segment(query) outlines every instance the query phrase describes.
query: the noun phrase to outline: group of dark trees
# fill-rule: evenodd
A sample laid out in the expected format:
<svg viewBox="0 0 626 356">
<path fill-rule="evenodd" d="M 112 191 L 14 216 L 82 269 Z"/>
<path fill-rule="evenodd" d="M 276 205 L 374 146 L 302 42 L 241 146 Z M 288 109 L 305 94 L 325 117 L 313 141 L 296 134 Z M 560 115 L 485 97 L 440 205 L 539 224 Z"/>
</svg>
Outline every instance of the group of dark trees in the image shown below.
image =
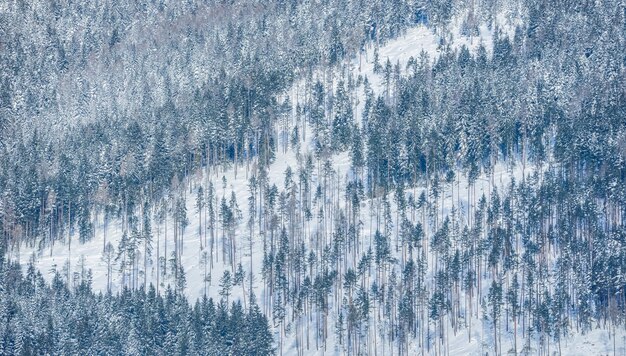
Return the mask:
<svg viewBox="0 0 626 356">
<path fill-rule="evenodd" d="M 30 263 L 25 276 L 21 267 L 0 257 L 0 353 L 7 355 L 77 355 L 82 354 L 179 355 L 270 355 L 274 353 L 273 339 L 267 319 L 254 303 L 245 310 L 239 301 L 229 305 L 224 299 L 217 303 L 205 297 L 191 305 L 184 296 L 170 289 L 159 295 L 151 285 L 147 290 L 141 288 L 133 291 L 126 289 L 116 295 L 97 293 L 91 290 L 91 271 L 82 270 L 71 287 L 57 272 L 50 283 L 46 283 L 41 273 Z"/>
</svg>

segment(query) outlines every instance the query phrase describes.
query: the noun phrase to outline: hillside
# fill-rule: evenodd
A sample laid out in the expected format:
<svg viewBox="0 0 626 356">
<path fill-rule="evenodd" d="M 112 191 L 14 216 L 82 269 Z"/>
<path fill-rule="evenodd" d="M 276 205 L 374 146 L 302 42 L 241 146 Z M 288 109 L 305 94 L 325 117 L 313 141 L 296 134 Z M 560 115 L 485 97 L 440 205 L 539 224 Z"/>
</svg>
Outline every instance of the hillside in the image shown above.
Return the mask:
<svg viewBox="0 0 626 356">
<path fill-rule="evenodd" d="M 236 318 L 240 301 L 249 333 L 267 317 L 276 355 L 359 354 L 383 355 L 442 354 L 617 354 L 626 352 L 626 330 L 624 322 L 626 252 L 624 236 L 626 116 L 625 65 L 620 59 L 625 42 L 617 27 L 626 23 L 623 14 L 606 21 L 612 4 L 590 6 L 583 15 L 573 6 L 508 2 L 490 13 L 460 2 L 444 22 L 436 8 L 419 7 L 410 21 L 385 18 L 385 26 L 369 23 L 365 41 L 353 40 L 340 20 L 352 12 L 320 14 L 337 23 L 325 33 L 321 58 L 310 53 L 319 47 L 297 41 L 301 28 L 291 25 L 295 50 L 286 38 L 256 48 L 260 69 L 264 58 L 272 63 L 267 74 L 243 57 L 211 59 L 221 70 L 193 83 L 173 71 L 157 109 L 135 121 L 124 116 L 142 110 L 127 94 L 128 106 L 109 123 L 84 114 L 83 137 L 67 139 L 67 147 L 81 146 L 74 151 L 62 151 L 45 165 L 27 165 L 0 182 L 7 192 L 1 203 L 7 260 L 21 264 L 24 272 L 40 271 L 48 284 L 66 283 L 70 295 L 84 288 L 111 296 L 138 295 L 153 288 L 156 295 L 179 295 L 200 308 L 205 297 L 226 306 L 226 318 Z M 240 15 L 233 23 L 252 16 L 237 5 L 196 10 L 174 23 L 194 23 L 208 13 L 234 11 Z M 201 333 L 176 330 L 176 353 L 202 353 L 201 346 L 179 348 Z M 135 323 L 122 352 L 129 354 L 149 353 L 128 347 L 148 343 Z M 20 208 L 22 192 L 30 190 L 42 206 Z M 245 30 L 228 29 L 225 36 L 247 43 Z M 36 130 L 24 134 L 24 142 L 46 141 Z M 32 161 L 56 153 L 51 149 L 28 155 Z M 574 22 L 580 24 L 577 34 L 562 29 Z M 311 14 L 280 8 L 307 20 Z M 110 47 L 135 45 L 122 39 Z M 3 156 L 22 150 L 16 143 Z M 24 189 L 18 184 L 15 177 L 25 177 Z M 593 20 L 606 32 L 593 30 Z M 39 181 L 27 181 L 28 171 Z M 254 337 L 266 340 L 262 330 Z"/>
</svg>

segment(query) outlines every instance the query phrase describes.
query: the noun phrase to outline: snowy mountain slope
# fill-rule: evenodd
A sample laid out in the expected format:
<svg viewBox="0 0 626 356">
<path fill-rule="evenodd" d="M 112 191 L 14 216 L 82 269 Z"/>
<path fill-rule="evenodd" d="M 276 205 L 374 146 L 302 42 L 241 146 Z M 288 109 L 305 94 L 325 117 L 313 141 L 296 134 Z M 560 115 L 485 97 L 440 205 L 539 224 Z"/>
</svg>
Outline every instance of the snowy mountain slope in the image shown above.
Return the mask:
<svg viewBox="0 0 626 356">
<path fill-rule="evenodd" d="M 68 244 L 56 244 L 50 249 L 40 249 L 24 248 L 13 252 L 15 259 L 24 262 L 28 261 L 35 253 L 36 265 L 43 271 L 49 271 L 55 268 L 61 270 L 68 258 L 72 258 L 71 271 L 75 271 L 83 255 L 85 267 L 93 269 L 93 288 L 106 290 L 106 270 L 102 260 L 103 239 L 105 235 L 108 242 L 116 246 L 122 235 L 122 227 L 119 221 L 108 222 L 106 233 L 104 229 L 104 223 L 101 218 L 96 225 L 96 238 L 83 244 L 77 243 L 78 237 L 75 231 L 72 237 L 71 249 L 68 249 Z M 200 254 L 199 223 L 194 217 L 196 209 L 194 205 L 195 190 L 199 184 L 210 181 L 215 185 L 218 196 L 229 198 L 232 191 L 236 194 L 243 216 L 238 228 L 238 234 L 247 235 L 245 224 L 249 216 L 245 205 L 248 193 L 248 180 L 255 168 L 238 167 L 236 177 L 234 169 L 212 169 L 210 176 L 202 171 L 202 176 L 194 177 L 189 183 L 187 206 L 190 223 L 186 228 L 184 237 L 183 264 L 186 270 L 197 270 L 200 265 Z M 383 46 L 379 51 L 381 60 L 387 58 L 394 63 L 398 61 L 405 63 L 411 57 L 417 58 L 422 51 L 426 51 L 431 58 L 435 58 L 437 53 L 437 38 L 428 27 L 421 26 L 409 30 L 406 35 Z M 282 189 L 285 171 L 289 166 L 295 171 L 297 164 L 296 153 L 291 150 L 284 152 L 278 150 L 275 162 L 270 168 L 269 179 L 270 185 L 275 184 Z M 192 299 L 202 295 L 202 275 L 194 276 L 190 273 L 186 292 Z M 333 168 L 342 179 L 351 167 L 347 153 L 333 157 Z M 381 76 L 373 73 L 373 62 L 364 62 L 362 73 L 372 79 L 373 87 L 381 89 Z M 118 291 L 120 282 L 117 276 L 112 276 L 112 292 Z M 223 269 L 218 265 L 212 275 L 221 276 Z M 169 250 L 173 250 L 172 232 L 168 230 L 170 237 L 168 244 Z M 156 281 L 155 272 L 149 273 L 148 283 Z M 469 39 L 461 38 L 458 45 L 469 43 Z M 248 254 L 249 246 L 237 246 Z M 367 58 L 373 58 L 373 49 L 369 49 Z M 256 243 L 253 255 L 261 253 Z M 208 293 L 213 297 L 219 297 L 216 290 Z M 161 249 L 165 251 L 165 242 L 161 241 Z M 254 256 L 253 265 L 260 258 Z M 226 188 L 221 185 L 225 178 Z M 477 192 L 483 192 L 481 187 Z M 170 223 L 169 230 L 173 229 Z M 310 132 L 307 136 L 312 137 Z M 503 171 L 500 176 L 504 177 Z"/>
<path fill-rule="evenodd" d="M 220 279 L 226 270 L 234 273 L 231 264 L 223 262 L 220 251 L 216 251 L 219 258 L 211 268 L 203 257 L 206 247 L 207 232 L 205 220 L 201 230 L 195 206 L 196 189 L 201 185 L 206 189 L 209 181 L 214 185 L 217 197 L 229 200 L 233 192 L 242 213 L 236 228 L 235 258 L 245 269 L 245 283 L 234 287 L 229 298 L 245 300 L 248 296 L 249 274 L 253 274 L 252 286 L 259 301 L 271 300 L 261 278 L 264 257 L 263 240 L 269 237 L 254 233 L 251 246 L 247 239 L 251 233 L 247 224 L 250 217 L 248 209 L 249 179 L 256 174 L 255 164 L 243 164 L 236 169 L 215 167 L 201 172 L 185 182 L 187 216 L 190 223 L 184 230 L 181 264 L 186 276 L 185 294 L 193 300 L 205 294 L 216 299 L 220 299 Z M 32 259 L 35 265 L 49 277 L 51 269 L 62 270 L 69 275 L 89 268 L 93 274 L 93 288 L 105 292 L 109 279 L 112 293 L 118 292 L 129 282 L 118 272 L 119 266 L 115 266 L 109 275 L 103 255 L 104 236 L 116 249 L 123 234 L 122 222 L 118 221 L 109 222 L 105 231 L 104 223 L 98 220 L 95 239 L 79 245 L 76 233 L 64 244 L 56 244 L 50 249 L 22 248 L 18 251 L 11 251 L 12 258 L 22 262 Z M 493 343 L 490 323 L 482 319 L 485 313 L 477 307 L 474 314 L 464 317 L 463 325 L 473 324 L 473 329 L 461 328 L 455 333 L 448 323 L 443 333 L 448 336 L 447 349 L 428 350 L 432 353 L 483 355 L 492 351 Z M 428 28 L 422 26 L 411 29 L 402 37 L 385 44 L 378 51 L 381 62 L 388 60 L 393 64 L 399 61 L 402 69 L 410 57 L 417 58 L 423 50 L 431 59 L 437 56 L 439 38 Z M 279 349 L 286 354 L 301 352 L 305 354 L 343 354 L 338 341 L 332 332 L 324 346 L 314 344 L 307 350 L 302 350 L 295 335 L 297 328 L 294 321 L 286 326 L 275 323 L 276 338 L 280 344 Z M 614 350 L 613 336 L 598 328 L 583 336 L 575 335 L 563 341 L 560 352 L 566 354 L 585 354 L 608 353 Z M 442 201 L 439 207 L 442 217 L 455 213 L 461 221 L 466 221 L 471 200 L 467 178 L 457 173 L 455 182 L 443 189 Z M 332 178 L 337 182 L 330 185 L 336 190 L 322 205 L 336 209 L 347 209 L 344 200 L 346 178 L 350 173 L 350 157 L 346 152 L 332 157 Z M 487 197 L 495 185 L 504 191 L 512 179 L 520 181 L 523 175 L 521 165 L 511 167 L 498 165 L 492 177 L 485 175 L 478 178 L 473 194 L 479 197 L 484 193 Z M 274 163 L 269 167 L 268 180 L 270 186 L 275 184 L 279 190 L 284 189 L 285 173 L 289 167 L 296 173 L 299 165 L 298 153 L 292 148 L 286 151 L 277 150 Z M 364 238 L 359 249 L 365 251 L 372 246 L 372 236 L 383 224 L 370 217 L 370 212 L 380 208 L 381 200 L 364 200 L 358 217 L 363 223 L 361 234 Z M 158 237 L 153 248 L 161 253 L 174 250 L 173 221 L 153 224 L 153 234 Z M 373 71 L 373 49 L 369 49 L 359 72 L 358 58 L 352 59 L 352 67 L 356 74 L 367 75 L 376 93 L 382 93 L 382 77 Z M 475 51 L 480 42 L 489 46 L 493 33 L 481 25 L 479 38 L 459 37 L 458 26 L 452 41 L 453 49 L 465 45 Z M 313 247 L 313 236 L 319 233 L 329 239 L 333 232 L 333 223 L 320 225 L 314 217 L 304 239 L 308 249 Z M 299 155 L 311 154 L 313 150 L 312 132 L 309 127 Z M 375 347 L 379 354 L 394 354 L 393 345 L 385 341 L 369 347 L 372 354 Z M 147 263 L 145 282 L 157 283 L 157 263 Z M 626 352 L 626 333 L 619 329 L 615 343 L 617 352 Z M 501 349 L 504 353 L 513 347 L 512 332 L 503 333 Z M 315 185 L 323 181 L 321 163 L 316 161 L 312 179 Z M 390 209 L 394 228 L 399 226 L 396 203 L 390 198 Z M 416 198 L 426 187 L 409 188 L 404 193 Z M 170 271 L 167 277 L 159 276 L 162 288 L 174 283 Z M 413 353 L 420 349 L 416 339 L 411 341 L 409 348 Z M 425 224 L 426 235 L 433 233 L 437 227 Z M 338 302 L 330 301 L 330 310 L 339 308 Z M 331 317 L 331 329 L 337 322 L 335 312 Z M 488 286 L 486 282 L 480 293 L 487 296 Z M 362 107 L 357 107 L 355 114 L 359 121 Z M 358 261 L 350 260 L 345 262 L 355 268 Z M 261 302 L 266 312 L 271 312 L 271 307 Z M 69 259 L 69 273 L 62 269 Z M 139 284 L 143 284 L 144 275 L 138 275 Z M 299 92 L 305 89 L 295 87 L 290 92 Z M 254 209 L 258 212 L 263 208 L 257 204 Z M 210 275 L 210 281 L 205 280 L 205 274 Z M 360 103 L 365 102 L 361 91 Z M 373 337 L 379 331 L 371 330 Z M 528 168 L 524 174 L 532 173 Z M 296 105 L 299 99 L 292 99 Z"/>
</svg>

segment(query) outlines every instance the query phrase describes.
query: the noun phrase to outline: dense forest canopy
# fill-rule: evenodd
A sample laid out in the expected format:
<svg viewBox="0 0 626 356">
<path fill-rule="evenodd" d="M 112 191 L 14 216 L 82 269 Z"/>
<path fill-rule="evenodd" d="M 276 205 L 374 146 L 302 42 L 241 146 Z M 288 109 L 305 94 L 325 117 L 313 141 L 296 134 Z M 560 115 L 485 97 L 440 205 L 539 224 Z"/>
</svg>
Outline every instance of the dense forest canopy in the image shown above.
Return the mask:
<svg viewBox="0 0 626 356">
<path fill-rule="evenodd" d="M 0 351 L 57 353 L 139 347 L 128 353 L 248 353 L 250 344 L 232 342 L 249 332 L 264 343 L 263 353 L 318 350 L 334 344 L 336 351 L 351 354 L 450 353 L 449 340 L 464 331 L 470 344 L 479 327 L 494 354 L 561 351 L 562 339 L 598 328 L 609 332 L 616 353 L 616 332 L 626 327 L 626 26 L 626 9 L 621 1 L 452 0 L 270 1 L 150 2 L 145 4 L 6 1 L 0 8 L 0 257 L 19 258 L 20 247 L 53 253 L 54 244 L 66 244 L 70 260 L 73 235 L 85 244 L 100 237 L 107 278 L 102 294 L 92 291 L 87 268 L 75 269 L 69 261 L 48 285 L 35 270 L 36 253 L 25 275 L 13 261 L 0 259 Z M 397 62 L 379 55 L 388 43 L 399 40 L 417 26 L 428 28 L 437 48 Z M 200 259 L 192 267 L 203 269 L 204 299 L 191 306 L 184 295 L 190 268 L 181 261 L 191 235 L 199 241 Z M 67 330 L 60 320 L 78 306 L 94 319 Z M 165 329 L 132 330 L 140 334 L 120 335 L 117 326 L 151 319 Z M 75 340 L 82 327 L 111 336 L 109 345 Z M 226 179 L 239 171 L 245 171 L 246 187 L 231 187 Z M 108 222 L 120 227 L 120 239 L 107 242 Z M 208 299 L 208 286 L 219 285 L 220 302 Z M 49 327 L 30 324 L 50 311 Z M 100 320 L 115 320 L 112 325 L 98 326 Z M 111 288 L 117 274 L 121 290 Z"/>
<path fill-rule="evenodd" d="M 44 219 L 56 231 L 87 216 L 92 209 L 110 205 L 112 209 L 121 209 L 117 201 L 124 199 L 132 206 L 139 203 L 140 195 L 155 199 L 171 186 L 175 175 L 179 181 L 200 165 L 260 155 L 271 156 L 275 139 L 270 129 L 282 110 L 277 101 L 296 77 L 304 75 L 320 65 L 333 65 L 362 48 L 368 40 L 394 37 L 413 22 L 416 4 L 397 1 L 392 4 L 365 1 L 317 2 L 252 1 L 240 2 L 222 1 L 205 3 L 189 1 L 138 3 L 115 2 L 99 3 L 9 1 L 2 14 L 1 93 L 1 146 L 2 172 L 0 180 L 5 233 L 14 237 L 35 237 Z M 70 221 L 54 223 L 65 213 Z M 86 236 L 90 227 L 83 226 Z"/>
<path fill-rule="evenodd" d="M 9 263 L 1 258 L 0 265 L 0 347 L 4 354 L 27 355 L 43 354 L 52 355 L 102 354 L 148 355 L 165 354 L 203 354 L 272 355 L 273 343 L 267 320 L 255 303 L 249 310 L 244 309 L 240 302 L 233 302 L 230 306 L 223 300 L 216 304 L 212 299 L 203 298 L 192 305 L 181 295 L 169 289 L 162 295 L 156 293 L 153 287 L 132 292 L 127 289 L 117 296 L 97 294 L 91 289 L 90 271 L 81 271 L 81 278 L 75 287 L 69 287 L 57 272 L 50 284 L 46 284 L 41 273 L 35 270 L 34 265 L 29 265 L 25 276 L 19 265 Z"/>
</svg>

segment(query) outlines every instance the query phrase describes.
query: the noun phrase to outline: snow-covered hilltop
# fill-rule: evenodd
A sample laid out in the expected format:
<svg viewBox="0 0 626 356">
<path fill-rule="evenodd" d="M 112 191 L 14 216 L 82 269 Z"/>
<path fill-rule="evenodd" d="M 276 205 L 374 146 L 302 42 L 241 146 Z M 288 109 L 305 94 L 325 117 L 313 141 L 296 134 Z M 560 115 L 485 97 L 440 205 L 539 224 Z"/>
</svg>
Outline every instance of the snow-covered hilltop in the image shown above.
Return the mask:
<svg viewBox="0 0 626 356">
<path fill-rule="evenodd" d="M 626 204 L 626 103 L 624 54 L 626 19 L 614 2 L 582 6 L 510 0 L 503 3 L 383 1 L 365 5 L 357 2 L 177 5 L 128 9 L 129 19 L 116 9 L 46 9 L 68 22 L 81 10 L 98 21 L 118 23 L 109 33 L 93 23 L 90 32 L 60 20 L 43 38 L 68 37 L 55 45 L 57 66 L 34 78 L 55 88 L 22 83 L 3 85 L 0 157 L 0 228 L 3 232 L 0 295 L 0 353 L 18 353 L 235 354 L 359 355 L 468 354 L 618 354 L 626 352 L 626 239 L 623 216 Z M 11 25 L 19 19 L 40 30 L 36 9 L 10 3 Z M 35 64 L 18 58 L 23 45 L 10 44 L 3 66 L 17 65 L 14 80 Z M 154 19 L 156 29 L 144 38 L 139 14 Z M 58 130 L 68 118 L 56 112 L 77 116 L 74 127 Z M 106 42 L 81 42 L 78 37 L 92 38 L 96 28 Z M 25 47 L 37 54 L 44 45 L 34 42 Z"/>
</svg>

